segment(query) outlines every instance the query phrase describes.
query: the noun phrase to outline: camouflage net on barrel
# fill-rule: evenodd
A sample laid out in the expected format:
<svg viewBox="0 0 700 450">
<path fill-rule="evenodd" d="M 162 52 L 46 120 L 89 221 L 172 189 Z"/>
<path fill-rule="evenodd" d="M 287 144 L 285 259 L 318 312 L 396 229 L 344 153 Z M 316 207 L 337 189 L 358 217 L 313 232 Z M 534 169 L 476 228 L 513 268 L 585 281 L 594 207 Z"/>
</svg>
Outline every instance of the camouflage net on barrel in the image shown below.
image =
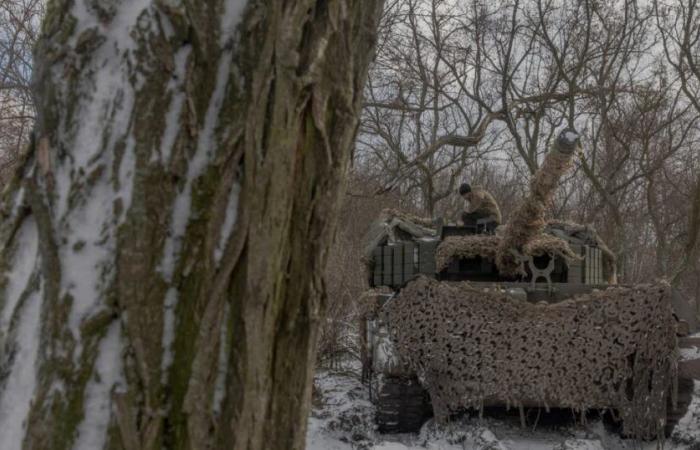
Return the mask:
<svg viewBox="0 0 700 450">
<path fill-rule="evenodd" d="M 528 241 L 542 234 L 546 226 L 545 215 L 545 209 L 552 198 L 559 180 L 569 169 L 572 165 L 572 156 L 553 149 L 547 155 L 541 167 L 532 181 L 529 195 L 515 212 L 512 219 L 504 229 L 504 237 L 500 245 L 496 261 L 500 273 L 507 275 L 515 275 L 519 273 L 520 265 L 511 252 L 512 250 L 521 251 Z"/>
<path fill-rule="evenodd" d="M 623 421 L 623 432 L 631 437 L 656 438 L 663 434 L 668 392 L 673 394 L 677 376 L 677 346 L 668 285 L 648 285 L 633 287 L 611 287 L 556 304 L 533 304 L 507 296 L 494 289 L 487 291 L 475 289 L 465 282 L 440 282 L 420 276 L 405 286 L 399 294 L 383 308 L 392 338 L 402 362 L 414 370 L 429 391 L 437 419 L 444 420 L 451 414 L 465 408 L 481 408 L 486 404 L 500 404 L 508 406 L 537 406 L 570 408 L 583 414 L 587 409 L 616 408 Z"/>
<path fill-rule="evenodd" d="M 485 235 L 449 236 L 437 246 L 435 257 L 437 272 L 443 271 L 453 259 L 465 259 L 479 257 L 495 262 L 503 238 L 497 235 L 493 236 Z M 528 241 L 522 248 L 523 256 L 538 256 L 549 255 L 550 257 L 559 256 L 567 260 L 580 259 L 573 251 L 565 240 L 554 236 L 542 233 Z"/>
</svg>

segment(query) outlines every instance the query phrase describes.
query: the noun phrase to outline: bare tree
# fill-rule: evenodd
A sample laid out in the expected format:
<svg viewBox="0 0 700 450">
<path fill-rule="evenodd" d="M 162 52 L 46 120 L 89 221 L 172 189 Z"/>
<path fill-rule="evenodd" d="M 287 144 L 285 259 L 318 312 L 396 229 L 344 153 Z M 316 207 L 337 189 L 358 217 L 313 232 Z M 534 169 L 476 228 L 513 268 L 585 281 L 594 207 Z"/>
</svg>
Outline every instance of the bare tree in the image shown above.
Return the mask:
<svg viewBox="0 0 700 450">
<path fill-rule="evenodd" d="M 656 0 L 653 3 L 658 30 L 666 59 L 671 68 L 676 81 L 684 95 L 684 99 L 694 108 L 696 114 L 700 114 L 700 4 L 695 0 L 679 3 Z M 685 189 L 681 188 L 685 202 L 683 210 L 688 211 L 687 227 L 684 233 L 686 243 L 682 247 L 682 257 L 673 277 L 674 283 L 678 285 L 684 281 L 683 276 L 690 273 L 697 279 L 698 273 L 698 233 L 700 229 L 700 219 L 698 201 L 698 182 L 694 175 L 698 169 L 697 145 L 691 148 L 690 158 L 685 161 L 687 168 L 694 171 L 690 177 L 686 177 Z M 700 311 L 700 290 L 697 284 L 689 289 L 694 289 Z"/>
<path fill-rule="evenodd" d="M 377 164 L 382 174 L 389 176 L 382 191 L 399 188 L 406 197 L 416 194 L 425 214 L 434 216 L 437 204 L 454 192 L 462 170 L 482 154 L 489 151 L 488 147 L 477 147 L 485 136 L 490 120 L 479 105 L 466 102 L 458 86 L 458 81 L 448 65 L 466 67 L 454 43 L 464 37 L 456 17 L 456 8 L 445 0 L 427 2 L 408 0 L 390 5 L 394 9 L 385 14 L 385 21 L 391 22 L 391 32 L 383 42 L 368 85 L 358 158 L 359 163 L 367 165 Z M 465 149 L 475 150 L 472 154 Z"/>
<path fill-rule="evenodd" d="M 600 98 L 617 99 L 638 90 L 634 81 L 635 65 L 648 47 L 649 14 L 643 14 L 632 0 L 614 8 L 587 1 L 566 5 L 550 1 L 514 1 L 490 5 L 480 2 L 454 3 L 442 0 L 407 0 L 394 3 L 384 17 L 394 31 L 380 46 L 378 60 L 371 73 L 360 144 L 360 163 L 380 167 L 388 188 L 400 187 L 405 196 L 417 189 L 426 214 L 434 215 L 436 204 L 449 196 L 467 166 L 481 159 L 505 154 L 524 180 L 523 187 L 534 172 L 556 129 L 564 124 L 577 125 L 598 113 L 593 107 Z"/>
</svg>

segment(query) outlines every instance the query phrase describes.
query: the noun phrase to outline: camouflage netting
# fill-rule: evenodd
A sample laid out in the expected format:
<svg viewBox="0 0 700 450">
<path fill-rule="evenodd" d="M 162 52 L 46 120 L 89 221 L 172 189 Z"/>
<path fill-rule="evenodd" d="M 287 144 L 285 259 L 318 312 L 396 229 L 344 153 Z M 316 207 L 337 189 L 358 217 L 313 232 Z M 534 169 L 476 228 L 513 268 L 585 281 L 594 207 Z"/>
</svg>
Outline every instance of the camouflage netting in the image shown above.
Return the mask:
<svg viewBox="0 0 700 450">
<path fill-rule="evenodd" d="M 545 228 L 545 232 L 552 235 L 565 238 L 567 240 L 581 244 L 597 247 L 603 253 L 603 275 L 607 283 L 612 284 L 617 284 L 616 261 L 616 256 L 601 238 L 593 227 L 589 225 L 585 225 L 567 221 L 555 220 L 549 220 Z"/>
<path fill-rule="evenodd" d="M 547 155 L 542 165 L 531 183 L 529 195 L 514 213 L 513 217 L 503 231 L 504 237 L 499 248 L 496 262 L 500 273 L 507 275 L 515 275 L 519 273 L 520 265 L 513 255 L 511 251 L 522 251 L 523 247 L 532 239 L 542 234 L 546 227 L 545 214 L 545 208 L 551 200 L 560 179 L 572 165 L 572 154 L 559 152 L 556 145 Z"/>
<path fill-rule="evenodd" d="M 547 254 L 551 256 L 560 256 L 568 260 L 575 259 L 581 259 L 581 257 L 574 252 L 566 241 L 558 237 L 546 234 L 543 233 L 528 241 L 523 247 L 523 255 L 540 256 Z"/>
<path fill-rule="evenodd" d="M 423 238 L 433 238 L 437 237 L 437 224 L 434 220 L 420 217 L 393 209 L 384 209 L 377 220 L 373 222 L 365 236 L 364 240 L 365 244 L 363 259 L 367 262 L 371 261 L 372 251 L 378 246 L 385 242 L 393 243 L 399 240 L 407 240 Z"/>
<path fill-rule="evenodd" d="M 366 320 L 369 318 L 376 316 L 379 308 L 379 297 L 383 295 L 391 295 L 394 291 L 388 287 L 382 286 L 383 287 L 372 288 L 365 291 L 361 294 L 357 301 L 357 308 L 358 314 L 361 320 Z"/>
<path fill-rule="evenodd" d="M 380 217 L 387 221 L 393 218 L 396 218 L 406 222 L 412 223 L 421 226 L 425 228 L 434 228 L 436 224 L 434 219 L 422 217 L 413 214 L 390 208 L 387 208 L 381 211 Z"/>
<path fill-rule="evenodd" d="M 481 408 L 486 404 L 503 404 L 509 406 L 538 406 L 571 408 L 581 413 L 593 408 L 616 408 L 622 418 L 624 434 L 640 438 L 654 438 L 663 433 L 668 393 L 673 393 L 677 377 L 677 346 L 668 285 L 648 285 L 633 287 L 611 287 L 556 304 L 533 304 L 508 297 L 497 290 L 478 290 L 463 282 L 438 282 L 423 276 L 405 285 L 399 295 L 386 305 L 383 312 L 399 355 L 418 375 L 430 393 L 436 417 L 441 421 L 462 408 Z"/>
<path fill-rule="evenodd" d="M 438 272 L 446 268 L 453 259 L 472 258 L 479 256 L 490 261 L 496 261 L 497 256 L 503 237 L 497 235 L 493 236 L 485 235 L 449 236 L 438 246 L 435 254 L 436 268 Z M 580 259 L 572 250 L 567 242 L 559 237 L 542 233 L 527 241 L 521 250 L 525 256 L 541 256 L 546 254 L 551 257 L 560 256 L 567 260 Z"/>
<path fill-rule="evenodd" d="M 453 259 L 472 258 L 479 256 L 488 260 L 495 261 L 497 249 L 501 241 L 501 236 L 479 235 L 468 235 L 466 236 L 453 236 L 445 238 L 437 247 L 435 255 L 436 270 L 439 272 L 445 269 Z"/>
</svg>

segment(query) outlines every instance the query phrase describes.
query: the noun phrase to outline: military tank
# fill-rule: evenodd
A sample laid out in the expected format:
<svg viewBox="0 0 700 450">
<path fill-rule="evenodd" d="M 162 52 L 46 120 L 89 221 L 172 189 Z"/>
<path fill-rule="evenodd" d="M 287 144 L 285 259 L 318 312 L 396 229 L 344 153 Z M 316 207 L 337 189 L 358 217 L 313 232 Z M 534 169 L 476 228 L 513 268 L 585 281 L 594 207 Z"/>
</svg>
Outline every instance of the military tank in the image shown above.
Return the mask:
<svg viewBox="0 0 700 450">
<path fill-rule="evenodd" d="M 624 435 L 647 440 L 667 436 L 690 405 L 694 380 L 700 380 L 700 359 L 681 358 L 681 348 L 700 346 L 700 339 L 687 337 L 698 330 L 698 318 L 691 303 L 664 282 L 635 285 L 618 285 L 614 255 L 591 227 L 544 219 L 545 208 L 581 143 L 575 130 L 566 129 L 560 133 L 532 181 L 530 192 L 507 224 L 494 230 L 487 221 L 468 227 L 445 224 L 387 210 L 371 229 L 365 251 L 371 292 L 363 297 L 364 317 L 362 334 L 364 338 L 363 376 L 370 388 L 370 397 L 376 405 L 376 421 L 380 432 L 415 432 L 431 414 L 441 422 L 460 412 L 496 406 L 518 409 L 524 425 L 528 408 L 564 408 L 576 412 L 584 421 L 588 410 L 609 411 Z"/>
</svg>

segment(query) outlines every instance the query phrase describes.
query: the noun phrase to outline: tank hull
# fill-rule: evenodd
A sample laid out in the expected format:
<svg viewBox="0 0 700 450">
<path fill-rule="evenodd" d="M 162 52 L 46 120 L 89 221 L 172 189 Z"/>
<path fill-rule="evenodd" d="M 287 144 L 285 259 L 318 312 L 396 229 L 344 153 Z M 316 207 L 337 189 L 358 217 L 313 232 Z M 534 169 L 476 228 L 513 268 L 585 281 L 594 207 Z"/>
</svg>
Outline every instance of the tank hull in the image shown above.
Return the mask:
<svg viewBox="0 0 700 450">
<path fill-rule="evenodd" d="M 423 277 L 405 285 L 397 295 L 381 299 L 375 324 L 382 327 L 382 360 L 391 364 L 375 364 L 372 371 L 389 379 L 418 379 L 430 395 L 431 403 L 424 412 L 426 418 L 433 408 L 437 419 L 442 420 L 461 410 L 490 407 L 543 408 L 564 408 L 577 410 L 614 409 L 623 417 L 623 434 L 647 440 L 670 430 L 688 406 L 683 380 L 696 378 L 699 361 L 677 361 L 678 345 L 692 345 L 694 340 L 677 339 L 669 286 L 623 286 L 554 284 L 550 289 L 533 289 L 524 283 L 473 283 L 441 282 Z M 665 324 L 665 332 L 649 336 L 650 329 L 629 327 L 640 320 Z M 681 386 L 675 409 L 672 403 L 674 380 L 680 376 Z M 654 385 L 652 390 L 628 391 L 634 385 Z M 389 417 L 390 402 L 382 406 L 383 417 Z M 418 404 L 419 392 L 412 392 L 412 406 Z M 595 355 L 587 354 L 597 346 L 604 350 Z M 580 392 L 571 386 L 588 386 Z M 640 304 L 630 310 L 635 297 Z M 612 357 L 600 356 L 607 352 L 615 353 Z M 414 423 L 415 413 L 406 423 Z M 659 428 L 660 417 L 666 425 Z M 602 383 L 607 389 L 596 388 Z M 659 353 L 666 356 L 654 359 Z"/>
</svg>

